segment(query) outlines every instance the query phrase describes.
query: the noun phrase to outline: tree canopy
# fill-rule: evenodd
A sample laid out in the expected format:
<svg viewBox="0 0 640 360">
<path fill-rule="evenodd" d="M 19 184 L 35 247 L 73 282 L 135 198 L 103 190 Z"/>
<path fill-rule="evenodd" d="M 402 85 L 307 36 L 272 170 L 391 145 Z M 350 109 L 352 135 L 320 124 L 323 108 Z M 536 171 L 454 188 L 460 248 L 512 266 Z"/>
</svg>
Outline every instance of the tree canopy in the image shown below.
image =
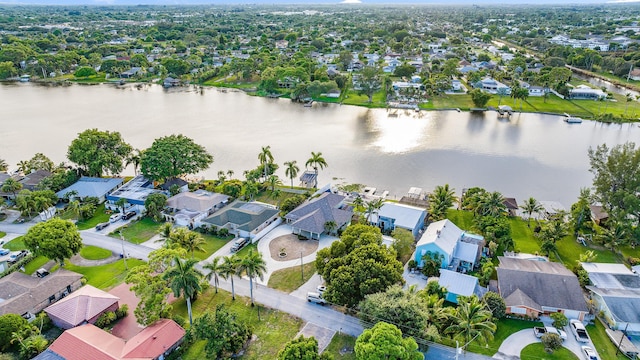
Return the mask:
<svg viewBox="0 0 640 360">
<path fill-rule="evenodd" d="M 316 339 L 313 336 L 305 338 L 304 335 L 300 335 L 300 336 L 288 342 L 282 350 L 278 354 L 278 360 L 330 360 L 334 358 L 327 353 L 319 354 L 318 343 Z"/>
<path fill-rule="evenodd" d="M 357 360 L 384 360 L 388 359 L 405 360 L 420 360 L 424 359 L 424 355 L 418 350 L 418 346 L 415 340 L 411 337 L 403 338 L 401 331 L 394 325 L 383 322 L 379 322 L 372 329 L 367 329 L 358 337 L 354 348 Z"/>
<path fill-rule="evenodd" d="M 193 174 L 206 169 L 213 163 L 213 156 L 209 154 L 203 146 L 195 143 L 192 139 L 180 134 L 163 137 L 155 140 L 150 148 L 146 149 L 142 154 L 140 162 L 141 172 L 148 178 L 157 181 L 161 181 L 187 174 Z"/>
<path fill-rule="evenodd" d="M 53 218 L 45 222 L 41 222 L 30 228 L 24 236 L 24 242 L 27 248 L 33 253 L 57 261 L 62 265 L 64 260 L 78 253 L 82 247 L 82 240 L 76 225 L 69 221 L 57 218 Z"/>
<path fill-rule="evenodd" d="M 68 149 L 67 156 L 69 160 L 77 164 L 88 176 L 101 177 L 104 173 L 117 174 L 123 170 L 123 165 L 124 159 L 132 152 L 132 147 L 123 140 L 119 132 L 100 131 L 97 129 L 88 129 L 81 133 L 72 142 Z"/>
</svg>

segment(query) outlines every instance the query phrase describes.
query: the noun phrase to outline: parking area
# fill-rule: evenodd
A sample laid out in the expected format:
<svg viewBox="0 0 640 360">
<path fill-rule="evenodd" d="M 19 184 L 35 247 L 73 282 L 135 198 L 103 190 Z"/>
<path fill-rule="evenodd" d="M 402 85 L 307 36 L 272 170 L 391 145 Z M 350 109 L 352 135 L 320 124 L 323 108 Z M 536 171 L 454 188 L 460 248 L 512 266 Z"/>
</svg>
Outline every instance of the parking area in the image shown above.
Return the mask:
<svg viewBox="0 0 640 360">
<path fill-rule="evenodd" d="M 305 325 L 296 337 L 303 335 L 306 337 L 310 337 L 313 336 L 318 342 L 318 347 L 319 353 L 322 353 L 330 343 L 336 331 L 308 322 Z"/>
</svg>

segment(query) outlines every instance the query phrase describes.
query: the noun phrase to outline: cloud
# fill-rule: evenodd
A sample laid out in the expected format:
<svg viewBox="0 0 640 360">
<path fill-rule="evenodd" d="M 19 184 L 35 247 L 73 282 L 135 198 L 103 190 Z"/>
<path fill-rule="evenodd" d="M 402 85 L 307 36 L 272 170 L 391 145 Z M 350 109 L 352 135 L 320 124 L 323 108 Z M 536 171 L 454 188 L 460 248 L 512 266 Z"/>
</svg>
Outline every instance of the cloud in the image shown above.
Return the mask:
<svg viewBox="0 0 640 360">
<path fill-rule="evenodd" d="M 359 4 L 363 2 L 360 0 L 344 0 L 340 3 L 345 4 Z"/>
</svg>

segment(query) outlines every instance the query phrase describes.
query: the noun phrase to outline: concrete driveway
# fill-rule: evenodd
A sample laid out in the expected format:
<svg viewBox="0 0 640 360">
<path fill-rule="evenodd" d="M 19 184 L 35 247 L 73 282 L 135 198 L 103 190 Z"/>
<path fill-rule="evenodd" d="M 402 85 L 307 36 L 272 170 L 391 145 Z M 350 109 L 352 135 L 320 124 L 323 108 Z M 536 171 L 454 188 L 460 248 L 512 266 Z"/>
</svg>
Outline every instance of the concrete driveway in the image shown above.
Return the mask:
<svg viewBox="0 0 640 360">
<path fill-rule="evenodd" d="M 536 338 L 531 328 L 516 332 L 505 339 L 501 345 L 498 352 L 492 357 L 495 359 L 500 359 L 504 360 L 511 359 L 518 359 L 523 348 L 533 343 L 540 342 L 540 339 Z M 595 349 L 592 343 L 580 343 L 576 340 L 574 335 L 568 327 L 561 329 L 567 333 L 567 338 L 562 345 L 576 355 L 579 359 L 583 358 L 581 346 L 586 345 L 594 349 Z"/>
</svg>

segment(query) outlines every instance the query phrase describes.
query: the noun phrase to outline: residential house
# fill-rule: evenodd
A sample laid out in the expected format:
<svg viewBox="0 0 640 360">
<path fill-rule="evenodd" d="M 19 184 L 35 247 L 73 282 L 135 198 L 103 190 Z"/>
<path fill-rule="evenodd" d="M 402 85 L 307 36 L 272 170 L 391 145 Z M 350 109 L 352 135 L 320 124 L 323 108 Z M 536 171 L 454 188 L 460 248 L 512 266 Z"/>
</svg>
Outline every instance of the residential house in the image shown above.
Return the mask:
<svg viewBox="0 0 640 360">
<path fill-rule="evenodd" d="M 438 254 L 442 256 L 442 261 L 441 268 L 456 271 L 462 271 L 464 272 L 473 270 L 479 262 L 482 253 L 481 250 L 485 242 L 483 236 L 467 233 L 462 230 L 449 220 L 445 219 L 430 224 L 417 242 L 414 258 L 420 268 L 424 264 L 423 256 L 429 252 Z"/>
<path fill-rule="evenodd" d="M 290 212 L 285 216 L 285 220 L 291 225 L 294 233 L 313 239 L 319 239 L 322 234 L 326 232 L 333 232 L 343 228 L 350 224 L 353 213 L 353 209 L 344 203 L 345 197 L 341 195 L 325 192 L 319 196 L 308 201 L 302 204 Z"/>
<path fill-rule="evenodd" d="M 451 90 L 450 88 L 450 90 L 455 92 L 462 91 L 462 84 L 460 80 L 452 80 Z"/>
<path fill-rule="evenodd" d="M 505 95 L 510 95 L 511 91 L 511 88 L 504 84 L 500 82 L 489 77 L 487 77 L 476 83 L 475 87 L 492 94 L 497 94 L 499 89 L 503 89 Z"/>
<path fill-rule="evenodd" d="M 600 225 L 606 222 L 609 218 L 608 214 L 601 205 L 590 205 L 591 219 L 596 224 Z"/>
<path fill-rule="evenodd" d="M 550 216 L 557 214 L 557 213 L 566 211 L 566 208 L 560 203 L 556 201 L 552 201 L 540 200 L 539 203 L 543 210 L 539 212 L 544 218 L 548 218 Z"/>
<path fill-rule="evenodd" d="M 184 192 L 189 191 L 188 182 L 180 178 L 175 178 L 175 177 L 165 181 L 161 186 L 160 184 L 160 189 L 161 189 L 167 192 L 170 192 L 172 187 L 177 186 L 177 188 L 180 192 Z"/>
<path fill-rule="evenodd" d="M 582 262 L 582 267 L 588 274 L 590 281 L 593 285 L 586 287 L 590 292 L 592 303 L 596 309 L 611 329 L 619 330 L 636 335 L 640 335 L 640 290 L 640 275 L 631 271 L 623 264 L 593 263 L 588 263 Z"/>
<path fill-rule="evenodd" d="M 0 279 L 0 315 L 11 313 L 18 314 L 28 319 L 32 318 L 46 307 L 65 297 L 80 288 L 82 275 L 65 269 L 59 269 L 43 278 L 26 275 L 20 272 L 14 272 Z"/>
<path fill-rule="evenodd" d="M 640 81 L 640 68 L 636 68 L 632 70 L 629 75 L 631 80 Z"/>
<path fill-rule="evenodd" d="M 71 200 L 77 198 L 83 199 L 87 197 L 94 197 L 98 198 L 100 202 L 104 202 L 106 200 L 106 196 L 120 186 L 123 182 L 123 178 L 105 178 L 81 177 L 77 182 L 55 194 L 62 200 L 68 193 L 76 194 L 70 197 Z"/>
<path fill-rule="evenodd" d="M 44 170 L 36 170 L 24 176 L 19 182 L 23 185 L 23 189 L 30 190 L 30 191 L 37 190 L 37 186 L 39 185 L 42 180 L 51 176 L 51 172 Z"/>
<path fill-rule="evenodd" d="M 516 198 L 504 198 L 504 202 L 503 202 L 506 208 L 509 215 L 510 216 L 516 216 L 516 214 L 519 209 Z"/>
<path fill-rule="evenodd" d="M 226 195 L 210 192 L 203 190 L 198 190 L 194 192 L 182 192 L 171 197 L 167 201 L 165 208 L 164 216 L 167 221 L 173 222 L 178 226 L 187 226 L 191 228 L 199 227 L 202 223 L 202 220 L 225 206 L 228 202 L 230 197 Z"/>
<path fill-rule="evenodd" d="M 94 324 L 100 316 L 106 312 L 118 310 L 119 306 L 119 298 L 106 292 L 89 285 L 85 285 L 68 296 L 49 306 L 44 310 L 52 321 L 55 326 L 65 329 L 69 329 L 87 323 Z"/>
<path fill-rule="evenodd" d="M 578 85 L 577 87 L 569 91 L 569 98 L 579 100 L 583 99 L 590 100 L 598 100 L 603 99 L 607 97 L 606 93 L 599 89 L 594 89 L 589 87 L 585 85 Z"/>
<path fill-rule="evenodd" d="M 137 67 L 133 67 L 128 70 L 125 71 L 120 74 L 120 78 L 131 78 L 141 73 L 142 69 L 143 68 Z"/>
<path fill-rule="evenodd" d="M 466 66 L 461 66 L 458 70 L 460 73 L 465 74 L 469 73 L 470 72 L 475 72 L 480 70 L 477 67 L 469 65 L 464 65 Z"/>
<path fill-rule="evenodd" d="M 186 331 L 173 320 L 161 319 L 143 330 L 129 340 L 121 339 L 91 324 L 87 324 L 67 330 L 51 344 L 46 351 L 34 358 L 34 360 L 42 360 L 55 359 L 56 355 L 65 360 L 85 360 L 89 359 L 96 360 L 162 360 L 181 344 Z"/>
<path fill-rule="evenodd" d="M 239 237 L 244 237 L 254 239 L 259 232 L 277 220 L 279 216 L 279 211 L 274 207 L 270 205 L 257 202 L 245 202 L 237 200 L 216 212 L 202 221 L 204 223 L 215 226 L 218 228 L 225 228 Z"/>
<path fill-rule="evenodd" d="M 457 304 L 458 302 L 458 296 L 470 296 L 475 295 L 481 298 L 487 291 L 487 289 L 479 285 L 477 277 L 464 274 L 457 272 L 444 269 L 440 269 L 440 276 L 438 282 L 440 286 L 446 289 L 447 293 L 444 300 Z"/>
<path fill-rule="evenodd" d="M 372 214 L 370 222 L 379 227 L 383 232 L 386 231 L 390 232 L 397 228 L 401 228 L 410 231 L 416 239 L 423 228 L 424 228 L 427 211 L 422 208 L 407 205 L 391 202 L 385 202 L 376 214 Z"/>
<path fill-rule="evenodd" d="M 115 204 L 121 199 L 125 199 L 127 202 L 125 206 L 125 211 L 135 211 L 142 214 L 145 210 L 145 201 L 149 195 L 156 193 L 162 193 L 162 191 L 154 189 L 152 181 L 147 179 L 142 175 L 138 175 L 116 190 L 107 195 L 105 206 L 109 210 L 118 211 L 122 210 Z"/>
<path fill-rule="evenodd" d="M 529 96 L 543 96 L 549 91 L 543 87 L 539 86 L 530 86 L 528 89 Z"/>
<path fill-rule="evenodd" d="M 521 259 L 510 257 L 499 257 L 500 264 L 497 268 L 498 291 L 504 300 L 507 307 L 506 313 L 536 318 L 558 312 L 562 313 L 570 319 L 586 320 L 589 311 L 581 287 L 575 274 L 560 263 Z"/>
</svg>

